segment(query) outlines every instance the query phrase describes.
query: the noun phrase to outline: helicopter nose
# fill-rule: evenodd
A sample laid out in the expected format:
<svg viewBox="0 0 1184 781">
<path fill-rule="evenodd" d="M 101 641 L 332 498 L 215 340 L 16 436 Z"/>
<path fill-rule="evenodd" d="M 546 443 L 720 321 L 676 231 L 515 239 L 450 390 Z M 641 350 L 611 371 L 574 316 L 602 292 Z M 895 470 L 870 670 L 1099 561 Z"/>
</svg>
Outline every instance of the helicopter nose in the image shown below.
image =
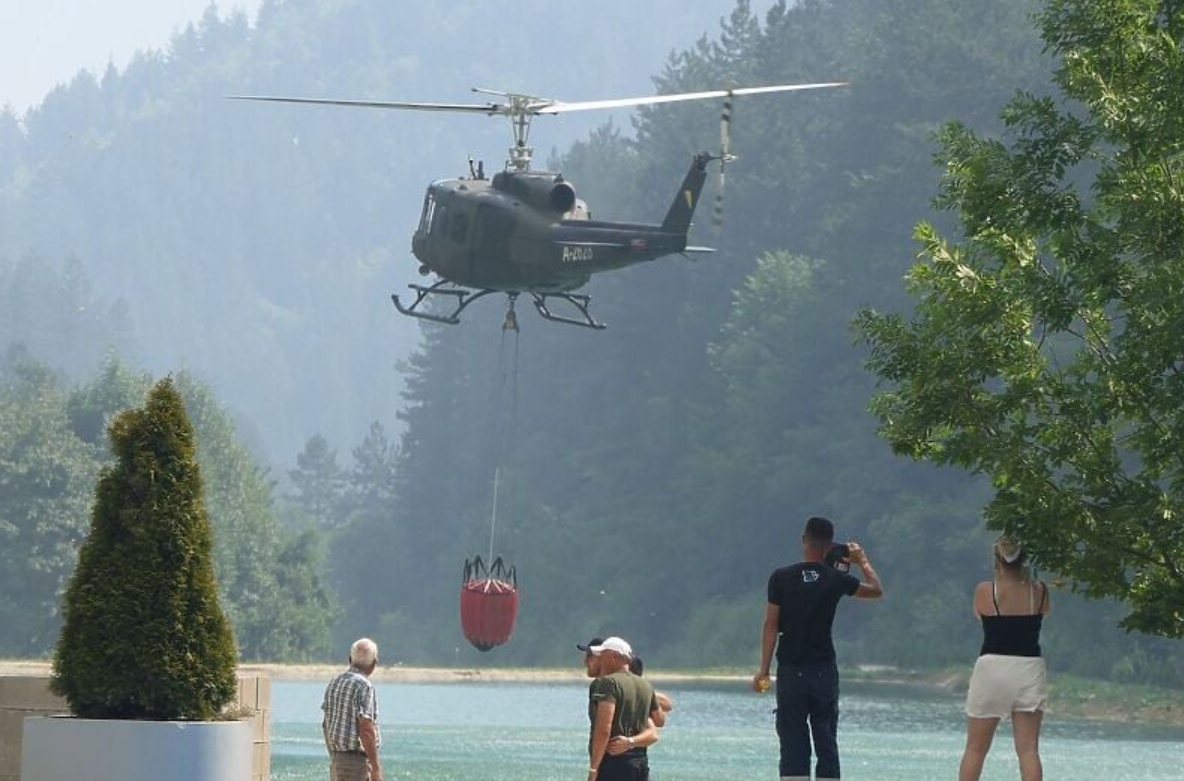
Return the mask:
<svg viewBox="0 0 1184 781">
<path fill-rule="evenodd" d="M 425 265 L 420 265 L 418 269 L 418 273 L 422 276 L 428 276 L 430 272 L 429 266 Z"/>
</svg>

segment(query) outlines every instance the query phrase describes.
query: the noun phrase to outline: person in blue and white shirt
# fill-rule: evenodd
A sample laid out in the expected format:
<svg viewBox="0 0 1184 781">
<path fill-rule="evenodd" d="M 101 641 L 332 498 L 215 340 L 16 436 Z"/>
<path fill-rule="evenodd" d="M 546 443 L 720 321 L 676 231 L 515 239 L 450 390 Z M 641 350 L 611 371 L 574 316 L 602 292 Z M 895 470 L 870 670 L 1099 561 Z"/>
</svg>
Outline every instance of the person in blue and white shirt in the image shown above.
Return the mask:
<svg viewBox="0 0 1184 781">
<path fill-rule="evenodd" d="M 360 638 L 351 647 L 349 658 L 349 669 L 335 677 L 326 687 L 322 708 L 324 715 L 322 726 L 326 745 L 330 758 L 330 781 L 384 781 L 378 753 L 381 743 L 376 693 L 370 678 L 378 664 L 378 650 L 376 644 L 368 638 Z"/>
</svg>

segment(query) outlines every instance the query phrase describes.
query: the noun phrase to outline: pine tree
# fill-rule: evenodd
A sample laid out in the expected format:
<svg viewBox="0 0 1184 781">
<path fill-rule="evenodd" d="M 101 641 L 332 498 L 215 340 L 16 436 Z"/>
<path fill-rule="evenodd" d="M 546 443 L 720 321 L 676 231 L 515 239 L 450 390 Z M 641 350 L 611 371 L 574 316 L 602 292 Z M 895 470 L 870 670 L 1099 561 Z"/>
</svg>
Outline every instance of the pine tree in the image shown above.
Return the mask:
<svg viewBox="0 0 1184 781">
<path fill-rule="evenodd" d="M 193 428 L 172 378 L 164 378 L 152 388 L 144 407 L 121 412 L 107 430 L 117 462 L 104 470 L 97 484 L 90 531 L 80 550 L 79 562 L 65 596 L 63 629 L 54 657 L 53 691 L 66 698 L 74 714 L 85 717 L 163 720 L 174 719 L 209 719 L 235 697 L 236 647 L 228 619 L 220 607 L 212 560 L 212 534 L 204 503 Z"/>
<path fill-rule="evenodd" d="M 337 461 L 337 455 L 323 435 L 316 434 L 307 441 L 303 450 L 297 457 L 297 466 L 288 473 L 296 490 L 295 501 L 305 515 L 316 526 L 329 529 L 342 521 L 337 515 L 344 485 L 344 473 Z"/>
</svg>

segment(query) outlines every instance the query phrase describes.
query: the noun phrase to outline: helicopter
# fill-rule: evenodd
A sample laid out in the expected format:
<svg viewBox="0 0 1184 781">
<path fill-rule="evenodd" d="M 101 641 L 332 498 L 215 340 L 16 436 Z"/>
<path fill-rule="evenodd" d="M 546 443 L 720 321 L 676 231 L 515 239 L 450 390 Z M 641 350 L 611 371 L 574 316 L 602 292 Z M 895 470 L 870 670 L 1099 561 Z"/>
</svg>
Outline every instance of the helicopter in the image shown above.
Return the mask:
<svg viewBox="0 0 1184 781">
<path fill-rule="evenodd" d="M 524 94 L 473 88 L 473 92 L 499 98 L 482 103 L 419 103 L 235 94 L 230 99 L 335 106 L 477 114 L 508 117 L 515 137 L 503 170 L 489 177 L 482 164 L 469 159 L 469 176 L 436 180 L 429 184 L 411 246 L 422 276 L 436 275 L 431 285 L 409 284 L 415 299 L 406 305 L 397 294 L 390 296 L 397 310 L 404 315 L 445 324 L 459 324 L 461 313 L 473 302 L 496 292 L 508 296 L 506 328 L 518 329 L 513 307 L 519 295 L 528 294 L 540 316 L 550 321 L 597 329 L 607 327 L 590 314 L 590 296 L 576 292 L 594 275 L 675 254 L 712 252 L 712 248 L 687 245 L 688 234 L 711 161 L 719 162 L 718 198 L 722 194 L 725 166 L 736 158 L 730 153 L 729 130 L 732 99 L 737 96 L 847 86 L 842 81 L 737 88 L 591 101 L 567 102 Z M 723 98 L 719 154 L 696 153 L 660 224 L 593 220 L 588 206 L 561 173 L 531 170 L 532 149 L 528 144 L 532 120 L 538 115 Z M 566 302 L 579 316 L 550 311 L 553 301 Z M 441 313 L 427 303 L 442 300 L 452 305 Z"/>
</svg>

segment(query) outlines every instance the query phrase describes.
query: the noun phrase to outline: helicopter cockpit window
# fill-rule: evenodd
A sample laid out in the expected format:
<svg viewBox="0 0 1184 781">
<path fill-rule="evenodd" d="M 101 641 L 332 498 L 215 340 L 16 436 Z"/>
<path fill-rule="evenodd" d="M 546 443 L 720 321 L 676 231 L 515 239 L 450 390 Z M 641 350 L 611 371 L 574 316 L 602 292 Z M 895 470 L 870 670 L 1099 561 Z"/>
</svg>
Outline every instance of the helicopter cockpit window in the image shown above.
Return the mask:
<svg viewBox="0 0 1184 781">
<path fill-rule="evenodd" d="M 432 235 L 442 237 L 447 235 L 450 212 L 447 203 L 437 203 L 430 218 L 430 230 Z"/>
<path fill-rule="evenodd" d="M 450 230 L 450 238 L 457 243 L 463 243 L 467 242 L 470 221 L 467 213 L 458 211 L 452 215 Z"/>
<path fill-rule="evenodd" d="M 436 202 L 433 195 L 430 191 L 426 194 L 418 232 L 423 233 L 429 233 L 435 209 Z"/>
</svg>

